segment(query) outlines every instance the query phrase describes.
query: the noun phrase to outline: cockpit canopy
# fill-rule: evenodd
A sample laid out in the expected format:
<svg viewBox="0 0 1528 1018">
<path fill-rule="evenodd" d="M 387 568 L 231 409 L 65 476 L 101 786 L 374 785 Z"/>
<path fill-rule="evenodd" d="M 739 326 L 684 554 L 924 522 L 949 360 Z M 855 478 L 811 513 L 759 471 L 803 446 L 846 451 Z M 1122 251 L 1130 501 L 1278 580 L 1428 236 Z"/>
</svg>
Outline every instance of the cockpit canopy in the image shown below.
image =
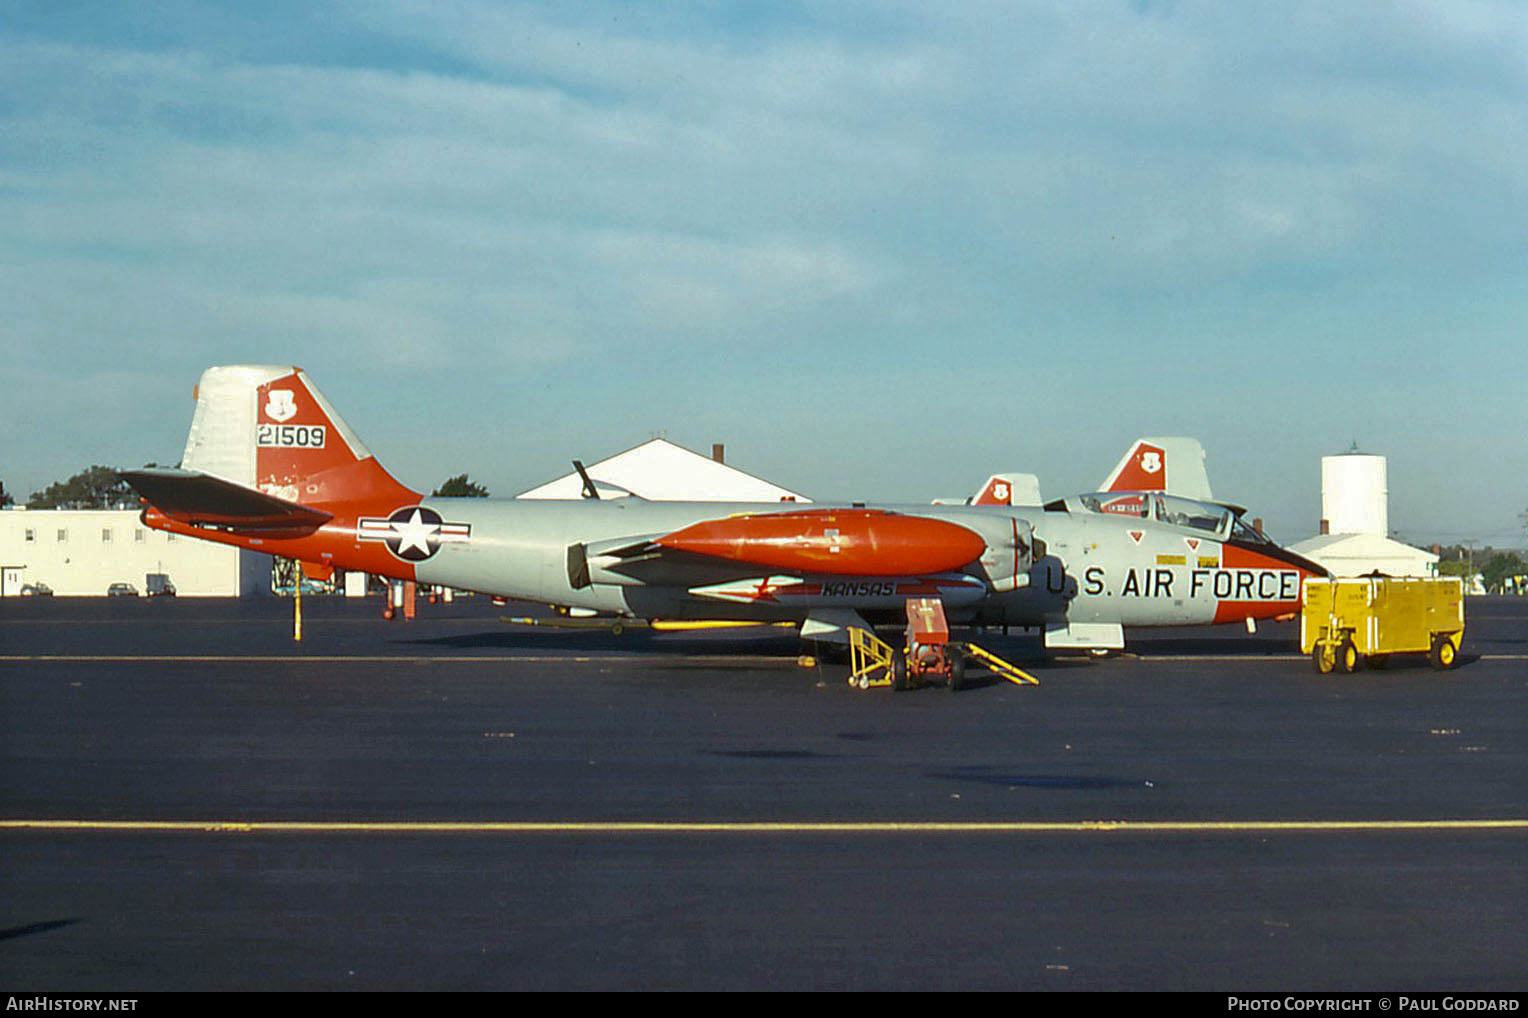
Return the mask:
<svg viewBox="0 0 1528 1018">
<path fill-rule="evenodd" d="M 1243 509 L 1221 504 L 1204 502 L 1159 492 L 1097 492 L 1064 499 L 1067 511 L 1081 511 L 1143 519 L 1212 536 L 1220 540 L 1237 540 L 1257 544 L 1273 543 L 1242 520 Z"/>
</svg>

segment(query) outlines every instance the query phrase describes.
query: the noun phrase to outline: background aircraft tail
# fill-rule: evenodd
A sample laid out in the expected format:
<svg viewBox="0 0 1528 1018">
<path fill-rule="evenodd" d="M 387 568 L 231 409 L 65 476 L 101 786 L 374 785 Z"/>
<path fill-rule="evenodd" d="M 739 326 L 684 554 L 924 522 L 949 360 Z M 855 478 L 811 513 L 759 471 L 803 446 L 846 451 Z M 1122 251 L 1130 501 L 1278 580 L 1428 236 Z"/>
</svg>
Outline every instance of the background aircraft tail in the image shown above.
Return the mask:
<svg viewBox="0 0 1528 1018">
<path fill-rule="evenodd" d="M 1204 463 L 1206 455 L 1198 439 L 1186 437 L 1154 437 L 1138 439 L 1103 483 L 1102 491 L 1161 491 L 1203 501 L 1214 501 Z"/>
<path fill-rule="evenodd" d="M 969 503 L 975 505 L 995 505 L 1038 506 L 1042 503 L 1037 475 L 1025 473 L 998 473 L 990 476 Z"/>
</svg>

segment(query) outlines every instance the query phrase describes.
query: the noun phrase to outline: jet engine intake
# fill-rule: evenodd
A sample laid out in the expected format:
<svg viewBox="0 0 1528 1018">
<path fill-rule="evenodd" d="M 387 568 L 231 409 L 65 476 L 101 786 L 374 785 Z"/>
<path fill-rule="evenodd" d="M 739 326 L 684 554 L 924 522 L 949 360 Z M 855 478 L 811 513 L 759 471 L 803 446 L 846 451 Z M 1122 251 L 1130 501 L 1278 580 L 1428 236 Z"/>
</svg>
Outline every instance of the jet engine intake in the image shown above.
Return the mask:
<svg viewBox="0 0 1528 1018">
<path fill-rule="evenodd" d="M 959 522 L 980 534 L 987 543 L 978 561 L 991 591 L 1003 593 L 1026 586 L 1029 581 L 1029 571 L 1034 561 L 1034 539 L 1032 526 L 1024 519 L 1002 515 L 983 514 L 975 519 L 962 516 Z"/>
</svg>

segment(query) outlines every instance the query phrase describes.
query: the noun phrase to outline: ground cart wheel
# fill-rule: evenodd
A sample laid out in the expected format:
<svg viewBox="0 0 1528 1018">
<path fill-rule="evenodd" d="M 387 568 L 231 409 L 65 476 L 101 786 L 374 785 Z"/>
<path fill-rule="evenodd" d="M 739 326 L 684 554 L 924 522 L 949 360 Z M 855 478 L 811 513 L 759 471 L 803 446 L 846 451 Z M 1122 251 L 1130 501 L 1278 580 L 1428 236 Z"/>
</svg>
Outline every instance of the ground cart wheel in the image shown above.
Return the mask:
<svg viewBox="0 0 1528 1018">
<path fill-rule="evenodd" d="M 893 691 L 905 691 L 908 687 L 908 666 L 906 658 L 903 653 L 898 652 L 893 654 L 891 673 L 891 686 Z"/>
<path fill-rule="evenodd" d="M 1448 670 L 1454 666 L 1457 653 L 1453 643 L 1448 636 L 1440 636 L 1435 638 L 1429 654 L 1429 661 L 1433 668 L 1439 670 Z"/>
<path fill-rule="evenodd" d="M 1330 674 L 1336 666 L 1336 650 L 1333 644 L 1317 642 L 1312 649 L 1311 653 L 1313 669 L 1319 674 Z"/>
<path fill-rule="evenodd" d="M 965 655 L 957 651 L 951 650 L 949 658 L 949 668 L 948 687 L 951 692 L 959 691 L 964 683 L 967 661 Z"/>
<path fill-rule="evenodd" d="M 1357 671 L 1361 663 L 1361 656 L 1351 640 L 1346 640 L 1340 646 L 1337 651 L 1338 664 L 1342 672 L 1350 674 Z"/>
</svg>

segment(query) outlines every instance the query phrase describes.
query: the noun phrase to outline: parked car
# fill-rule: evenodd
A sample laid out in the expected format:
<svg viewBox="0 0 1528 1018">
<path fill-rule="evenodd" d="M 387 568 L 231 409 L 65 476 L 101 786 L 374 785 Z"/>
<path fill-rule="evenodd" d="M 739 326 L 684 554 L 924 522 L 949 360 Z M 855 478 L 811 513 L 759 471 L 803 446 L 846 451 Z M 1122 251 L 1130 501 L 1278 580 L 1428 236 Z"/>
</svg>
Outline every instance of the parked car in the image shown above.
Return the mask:
<svg viewBox="0 0 1528 1018">
<path fill-rule="evenodd" d="M 139 593 L 133 584 L 125 582 L 117 582 L 110 585 L 106 592 L 106 597 L 137 597 Z"/>
<path fill-rule="evenodd" d="M 51 587 L 44 583 L 39 582 L 37 583 L 27 584 L 22 587 L 20 592 L 21 596 L 53 596 L 54 593 Z"/>
</svg>

